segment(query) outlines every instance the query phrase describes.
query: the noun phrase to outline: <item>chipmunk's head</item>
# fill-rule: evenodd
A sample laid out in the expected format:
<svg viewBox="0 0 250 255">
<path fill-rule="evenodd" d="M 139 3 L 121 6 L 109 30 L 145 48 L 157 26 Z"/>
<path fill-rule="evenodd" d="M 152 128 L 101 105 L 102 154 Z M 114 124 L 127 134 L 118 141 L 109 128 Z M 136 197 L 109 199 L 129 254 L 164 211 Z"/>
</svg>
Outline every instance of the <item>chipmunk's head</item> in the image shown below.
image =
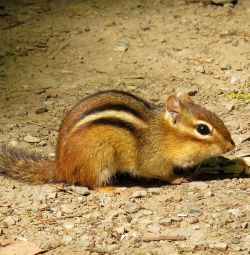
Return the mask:
<svg viewBox="0 0 250 255">
<path fill-rule="evenodd" d="M 190 167 L 199 163 L 208 158 L 218 156 L 230 151 L 235 147 L 235 145 L 228 130 L 220 118 L 213 113 L 195 104 L 189 95 L 185 93 L 181 93 L 176 96 L 169 96 L 166 103 L 166 112 L 165 117 L 171 127 L 170 131 L 174 133 L 172 136 L 175 140 L 172 141 L 172 146 L 177 147 L 179 152 L 174 156 L 175 158 L 173 163 L 180 167 Z"/>
</svg>

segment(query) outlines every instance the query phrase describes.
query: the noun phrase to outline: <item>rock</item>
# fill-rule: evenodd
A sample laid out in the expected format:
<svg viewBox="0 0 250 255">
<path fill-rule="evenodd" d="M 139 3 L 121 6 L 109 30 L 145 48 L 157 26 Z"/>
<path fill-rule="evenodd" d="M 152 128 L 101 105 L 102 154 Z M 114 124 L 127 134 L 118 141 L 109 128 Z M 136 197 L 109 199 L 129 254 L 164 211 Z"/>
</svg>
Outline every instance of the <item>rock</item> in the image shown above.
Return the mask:
<svg viewBox="0 0 250 255">
<path fill-rule="evenodd" d="M 73 191 L 81 195 L 86 196 L 90 194 L 90 190 L 86 187 L 75 186 L 71 186 L 72 191 Z"/>
<path fill-rule="evenodd" d="M 44 107 L 37 108 L 35 112 L 37 114 L 41 114 L 47 112 L 48 112 L 48 110 L 46 106 L 42 106 Z"/>
<path fill-rule="evenodd" d="M 83 246 L 85 247 L 89 247 L 92 243 L 91 239 L 89 239 L 91 238 L 86 235 L 84 235 L 80 237 L 80 241 Z"/>
<path fill-rule="evenodd" d="M 51 192 L 53 193 L 48 193 L 47 198 L 50 199 L 55 199 L 57 196 L 57 192 Z"/>
<path fill-rule="evenodd" d="M 222 5 L 234 2 L 236 0 L 210 0 L 215 4 Z"/>
<path fill-rule="evenodd" d="M 223 243 L 216 243 L 214 246 L 215 249 L 222 251 L 226 251 L 227 249 L 227 244 Z"/>
<path fill-rule="evenodd" d="M 123 53 L 128 50 L 128 47 L 129 45 L 127 40 L 119 40 L 118 42 L 117 40 L 115 51 L 123 52 Z"/>
<path fill-rule="evenodd" d="M 249 242 L 250 244 L 250 235 L 249 235 L 244 238 L 242 238 L 242 241 L 245 242 Z"/>
<path fill-rule="evenodd" d="M 230 64 L 224 64 L 226 63 L 222 64 L 221 64 L 220 68 L 222 69 L 220 70 L 230 70 L 232 68 Z"/>
<path fill-rule="evenodd" d="M 124 234 L 125 232 L 125 227 L 123 226 L 121 226 L 115 229 L 115 231 L 119 234 Z"/>
<path fill-rule="evenodd" d="M 159 220 L 159 224 L 165 226 L 170 226 L 172 221 L 170 218 L 164 218 Z"/>
<path fill-rule="evenodd" d="M 132 195 L 133 198 L 141 198 L 146 196 L 147 195 L 147 191 L 143 190 L 141 191 L 137 191 L 134 193 Z"/>
<path fill-rule="evenodd" d="M 63 224 L 63 228 L 66 230 L 72 230 L 74 227 L 74 223 L 70 222 L 66 222 Z"/>
<path fill-rule="evenodd" d="M 66 245 L 67 245 L 72 242 L 73 238 L 71 236 L 67 235 L 66 235 L 62 238 L 62 242 Z"/>
<path fill-rule="evenodd" d="M 15 216 L 9 216 L 7 217 L 3 220 L 3 222 L 4 226 L 8 227 L 11 226 L 16 225 L 16 223 L 18 220 L 19 219 Z"/>
<path fill-rule="evenodd" d="M 28 135 L 24 137 L 24 141 L 28 143 L 39 143 L 41 140 L 38 138 L 34 137 L 30 135 Z"/>
<path fill-rule="evenodd" d="M 19 108 L 16 112 L 16 116 L 25 116 L 29 113 L 28 112 L 25 108 L 26 107 L 23 107 Z"/>
<path fill-rule="evenodd" d="M 235 101 L 233 100 L 234 101 L 227 102 L 225 103 L 225 107 L 228 112 L 230 112 L 230 111 L 235 109 Z"/>
<path fill-rule="evenodd" d="M 234 237 L 231 241 L 232 244 L 239 244 L 241 239 L 238 237 Z"/>
<path fill-rule="evenodd" d="M 124 205 L 124 210 L 128 213 L 135 213 L 139 211 L 140 210 L 138 206 L 135 204 L 130 202 L 126 202 Z"/>
<path fill-rule="evenodd" d="M 152 233 L 159 233 L 161 229 L 161 228 L 160 224 L 155 222 L 156 223 L 152 223 L 147 226 L 148 231 Z"/>
<path fill-rule="evenodd" d="M 8 145 L 14 147 L 16 147 L 18 145 L 18 141 L 13 140 L 11 141 L 10 141 Z"/>
<path fill-rule="evenodd" d="M 191 208 L 188 212 L 189 216 L 192 216 L 197 218 L 201 216 L 203 213 L 200 209 L 195 208 Z"/>
<path fill-rule="evenodd" d="M 226 74 L 229 77 L 231 85 L 234 85 L 244 83 L 248 80 L 249 76 L 250 75 L 246 72 L 242 71 L 235 71 L 229 70 L 231 71 L 227 71 Z"/>
<path fill-rule="evenodd" d="M 205 69 L 203 65 L 197 65 L 199 66 L 195 66 L 194 69 L 195 71 L 203 74 L 205 73 Z"/>
<path fill-rule="evenodd" d="M 192 189 L 204 190 L 208 188 L 209 185 L 207 183 L 198 181 L 194 181 L 194 182 L 189 183 L 189 188 Z"/>
<path fill-rule="evenodd" d="M 73 207 L 72 209 L 69 205 L 65 204 L 63 205 L 60 206 L 60 207 L 62 211 L 63 212 L 67 214 L 73 213 L 74 209 L 73 211 Z"/>
<path fill-rule="evenodd" d="M 237 208 L 235 209 L 230 209 L 229 208 L 228 213 L 233 215 L 238 218 L 243 217 L 246 215 L 244 212 L 240 211 L 241 210 Z"/>
</svg>

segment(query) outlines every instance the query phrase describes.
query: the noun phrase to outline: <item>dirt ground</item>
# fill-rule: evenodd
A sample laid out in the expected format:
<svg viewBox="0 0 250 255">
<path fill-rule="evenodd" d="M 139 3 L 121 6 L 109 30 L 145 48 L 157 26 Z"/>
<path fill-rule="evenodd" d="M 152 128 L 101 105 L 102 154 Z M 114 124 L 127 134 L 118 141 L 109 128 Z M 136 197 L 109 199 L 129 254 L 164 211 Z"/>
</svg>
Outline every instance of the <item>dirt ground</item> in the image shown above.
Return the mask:
<svg viewBox="0 0 250 255">
<path fill-rule="evenodd" d="M 239 0 L 235 7 L 208 5 L 179 0 L 133 1 L 89 0 L 85 1 L 23 0 L 19 1 L 0 1 L 0 108 L 0 143 L 14 145 L 41 152 L 53 158 L 58 128 L 63 116 L 78 100 L 95 91 L 113 88 L 128 90 L 156 103 L 164 102 L 167 95 L 184 88 L 195 94 L 194 100 L 216 113 L 225 121 L 238 147 L 227 156 L 232 157 L 249 152 L 250 124 L 250 0 Z M 35 244 L 47 254 L 166 254 L 170 255 L 185 254 L 223 254 L 246 255 L 250 253 L 250 179 L 238 174 L 220 177 L 215 174 L 208 180 L 201 179 L 197 181 L 177 186 L 139 181 L 129 186 L 125 185 L 119 193 L 102 193 L 82 188 L 57 184 L 35 185 L 23 183 L 0 176 L 0 238 L 26 240 Z M 182 241 L 159 241 L 145 242 L 135 241 L 138 236 L 180 235 L 187 238 Z"/>
</svg>

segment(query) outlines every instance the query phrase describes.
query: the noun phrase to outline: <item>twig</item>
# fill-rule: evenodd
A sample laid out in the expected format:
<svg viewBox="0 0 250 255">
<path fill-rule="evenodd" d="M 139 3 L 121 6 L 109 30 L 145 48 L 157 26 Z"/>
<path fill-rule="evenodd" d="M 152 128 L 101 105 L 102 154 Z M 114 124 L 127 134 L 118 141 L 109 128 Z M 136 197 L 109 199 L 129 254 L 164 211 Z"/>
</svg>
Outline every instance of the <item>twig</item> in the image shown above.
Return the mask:
<svg viewBox="0 0 250 255">
<path fill-rule="evenodd" d="M 143 76 L 128 76 L 126 77 L 122 77 L 125 79 L 137 79 L 142 80 L 140 79 L 145 79 L 145 77 Z"/>
<path fill-rule="evenodd" d="M 50 127 L 48 127 L 44 125 L 40 124 L 30 121 L 27 122 L 27 123 L 41 127 L 42 127 L 49 130 L 58 131 L 57 129 Z"/>
<path fill-rule="evenodd" d="M 187 240 L 187 238 L 183 236 L 172 236 L 161 235 L 157 236 L 147 236 L 149 237 L 145 236 L 139 237 L 134 240 L 137 242 L 144 242 L 159 241 L 163 240 L 172 241 L 183 241 Z"/>
</svg>

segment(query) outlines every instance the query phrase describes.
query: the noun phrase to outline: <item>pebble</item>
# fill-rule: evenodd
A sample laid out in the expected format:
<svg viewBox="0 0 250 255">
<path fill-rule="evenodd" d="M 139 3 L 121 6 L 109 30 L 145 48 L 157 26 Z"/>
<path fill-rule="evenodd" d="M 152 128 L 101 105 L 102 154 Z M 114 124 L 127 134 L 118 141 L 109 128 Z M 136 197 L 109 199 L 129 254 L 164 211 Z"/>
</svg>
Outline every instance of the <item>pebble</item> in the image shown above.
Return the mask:
<svg viewBox="0 0 250 255">
<path fill-rule="evenodd" d="M 121 226 L 115 229 L 115 231 L 119 234 L 124 234 L 125 232 L 125 227 L 123 226 Z"/>
<path fill-rule="evenodd" d="M 118 42 L 117 40 L 115 51 L 123 52 L 123 53 L 128 50 L 128 47 L 129 45 L 127 40 L 119 40 Z"/>
<path fill-rule="evenodd" d="M 238 237 L 234 237 L 231 241 L 232 244 L 239 244 L 241 239 Z"/>
<path fill-rule="evenodd" d="M 132 194 L 132 197 L 135 198 L 141 198 L 146 196 L 147 195 L 147 191 L 143 190 L 141 191 L 137 191 Z"/>
<path fill-rule="evenodd" d="M 71 186 L 72 190 L 73 191 L 81 195 L 86 196 L 90 194 L 90 190 L 86 187 L 75 186 Z"/>
<path fill-rule="evenodd" d="M 60 205 L 62 206 L 60 207 L 62 211 L 63 212 L 67 214 L 73 213 L 73 210 L 69 205 L 65 204 L 64 205 Z"/>
<path fill-rule="evenodd" d="M 205 73 L 205 69 L 203 65 L 197 65 L 199 66 L 195 66 L 194 69 L 196 72 L 199 72 L 203 74 Z"/>
<path fill-rule="evenodd" d="M 201 216 L 202 214 L 203 216 L 203 213 L 200 209 L 192 208 L 188 211 L 189 215 L 190 216 L 197 217 L 197 218 Z"/>
<path fill-rule="evenodd" d="M 55 199 L 57 196 L 57 192 L 51 192 L 53 193 L 48 193 L 47 198 L 50 199 Z"/>
<path fill-rule="evenodd" d="M 159 224 L 165 226 L 170 226 L 172 221 L 170 218 L 165 218 L 160 220 L 159 219 Z"/>
<path fill-rule="evenodd" d="M 14 147 L 16 147 L 18 145 L 18 141 L 13 140 L 11 141 L 10 141 L 8 145 Z"/>
<path fill-rule="evenodd" d="M 128 213 L 135 213 L 139 211 L 140 210 L 138 206 L 135 204 L 130 202 L 126 202 L 124 205 L 124 210 Z"/>
<path fill-rule="evenodd" d="M 16 116 L 25 116 L 29 113 L 28 112 L 25 108 L 26 107 L 23 107 L 19 108 L 16 112 Z"/>
<path fill-rule="evenodd" d="M 159 223 L 152 223 L 148 225 L 147 228 L 149 232 L 154 233 L 159 233 L 161 229 L 161 227 Z"/>
<path fill-rule="evenodd" d="M 224 4 L 222 5 L 226 4 L 231 3 L 235 0 L 213 0 L 211 1 L 215 4 Z"/>
<path fill-rule="evenodd" d="M 63 228 L 66 230 L 72 230 L 74 227 L 74 223 L 70 222 L 66 222 L 63 224 Z"/>
<path fill-rule="evenodd" d="M 67 235 L 65 235 L 62 240 L 64 244 L 68 245 L 71 241 L 72 243 L 73 238 L 71 236 Z"/>
<path fill-rule="evenodd" d="M 224 64 L 226 63 L 222 64 L 221 64 L 220 68 L 222 69 L 220 70 L 230 70 L 232 68 L 230 64 Z"/>
<path fill-rule="evenodd" d="M 17 217 L 13 216 L 10 216 L 6 217 L 3 221 L 4 225 L 7 227 L 14 225 L 15 225 L 18 220 Z"/>
<path fill-rule="evenodd" d="M 207 183 L 198 181 L 194 181 L 194 182 L 189 183 L 189 188 L 192 189 L 204 190 L 208 188 L 209 185 Z"/>
<path fill-rule="evenodd" d="M 91 240 L 88 236 L 84 235 L 80 237 L 80 241 L 83 246 L 88 247 L 92 244 L 92 241 Z"/>
<path fill-rule="evenodd" d="M 221 251 L 226 251 L 227 249 L 227 244 L 223 243 L 218 243 L 214 245 L 214 248 Z"/>
<path fill-rule="evenodd" d="M 46 106 L 42 106 L 44 107 L 37 108 L 35 112 L 37 114 L 41 114 L 47 112 L 48 112 L 48 110 Z"/>
<path fill-rule="evenodd" d="M 24 141 L 28 143 L 38 143 L 42 141 L 38 138 L 34 137 L 30 135 L 28 135 L 24 137 Z"/>
<path fill-rule="evenodd" d="M 244 217 L 246 214 L 238 209 L 238 208 L 234 209 L 230 209 L 229 208 L 228 213 L 233 215 L 238 218 L 240 217 Z"/>
</svg>

